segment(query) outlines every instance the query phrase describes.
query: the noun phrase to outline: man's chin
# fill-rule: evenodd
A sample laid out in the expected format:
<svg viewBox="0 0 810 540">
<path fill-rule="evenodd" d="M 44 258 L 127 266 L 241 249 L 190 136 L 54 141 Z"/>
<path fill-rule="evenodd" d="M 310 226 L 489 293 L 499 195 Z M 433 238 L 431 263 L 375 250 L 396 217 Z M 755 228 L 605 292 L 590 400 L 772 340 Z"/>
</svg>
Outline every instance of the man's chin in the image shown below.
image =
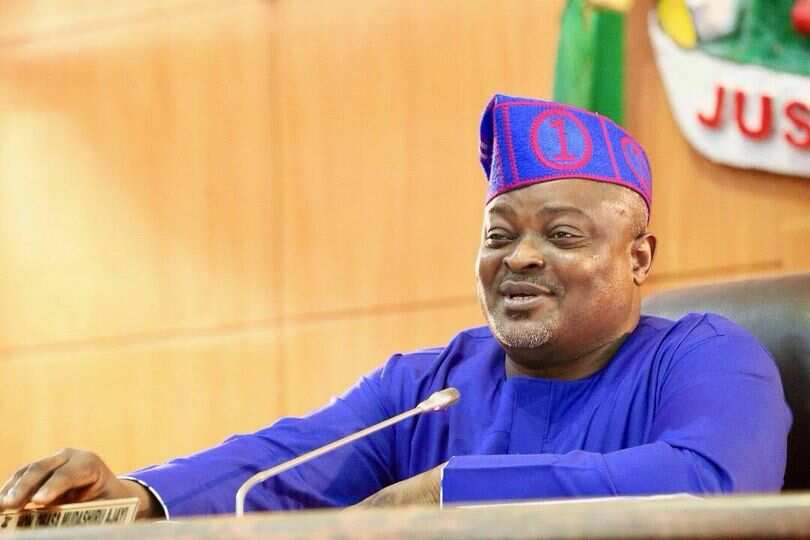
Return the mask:
<svg viewBox="0 0 810 540">
<path fill-rule="evenodd" d="M 489 323 L 490 328 L 494 336 L 505 348 L 514 349 L 534 349 L 545 345 L 551 338 L 552 333 L 548 324 L 542 322 L 526 320 L 520 321 L 498 320 L 494 320 L 490 318 Z"/>
</svg>

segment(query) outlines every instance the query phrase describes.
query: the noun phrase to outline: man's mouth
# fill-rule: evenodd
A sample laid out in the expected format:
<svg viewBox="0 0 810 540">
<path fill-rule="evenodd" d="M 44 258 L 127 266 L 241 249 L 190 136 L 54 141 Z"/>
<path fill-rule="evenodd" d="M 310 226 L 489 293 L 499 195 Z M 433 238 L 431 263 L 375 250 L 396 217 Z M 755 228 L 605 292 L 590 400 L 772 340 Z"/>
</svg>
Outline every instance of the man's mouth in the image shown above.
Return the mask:
<svg viewBox="0 0 810 540">
<path fill-rule="evenodd" d="M 532 309 L 554 294 L 550 288 L 527 281 L 520 281 L 506 280 L 500 285 L 499 290 L 504 300 L 504 305 L 507 309 L 520 310 L 527 310 Z"/>
</svg>

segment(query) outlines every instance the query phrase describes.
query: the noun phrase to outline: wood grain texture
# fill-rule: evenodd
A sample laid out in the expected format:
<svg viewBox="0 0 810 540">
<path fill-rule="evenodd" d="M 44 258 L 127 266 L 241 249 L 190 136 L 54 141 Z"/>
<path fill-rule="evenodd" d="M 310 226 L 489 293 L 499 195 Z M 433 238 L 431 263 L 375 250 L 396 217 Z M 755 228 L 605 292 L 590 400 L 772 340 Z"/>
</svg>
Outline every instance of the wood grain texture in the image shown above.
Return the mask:
<svg viewBox="0 0 810 540">
<path fill-rule="evenodd" d="M 285 412 L 284 387 L 278 383 L 283 377 L 282 344 L 277 331 L 239 332 L 229 337 L 201 337 L 194 339 L 166 339 L 146 344 L 119 345 L 52 352 L 5 355 L 0 364 L 0 372 L 4 390 L 0 394 L 0 406 L 5 424 L 0 450 L 0 477 L 5 478 L 27 461 L 48 455 L 64 447 L 90 448 L 105 458 L 113 470 L 123 472 L 218 443 L 233 432 L 252 431 L 266 425 Z"/>
<path fill-rule="evenodd" d="M 447 307 L 436 307 L 420 310 L 381 313 L 370 316 L 305 322 L 287 325 L 283 331 L 285 363 L 283 386 L 290 391 L 284 393 L 286 410 L 293 414 L 303 414 L 325 404 L 329 397 L 341 394 L 357 381 L 359 377 L 383 365 L 394 353 L 414 351 L 428 347 L 443 346 L 463 328 L 485 324 L 477 302 L 471 299 L 457 301 Z"/>
<path fill-rule="evenodd" d="M 269 329 L 236 330 L 216 336 L 165 338 L 144 343 L 92 345 L 59 351 L 28 351 L 5 355 L 0 362 L 0 377 L 6 390 L 0 393 L 0 406 L 6 425 L 0 449 L 0 479 L 28 460 L 50 454 L 63 447 L 90 448 L 104 457 L 115 471 L 123 472 L 216 444 L 235 432 L 249 432 L 268 425 L 282 415 L 304 414 L 320 406 L 352 385 L 360 376 L 383 364 L 391 354 L 445 343 L 462 328 L 482 324 L 479 308 L 475 301 L 459 301 L 450 306 L 384 312 L 334 319 L 292 322 Z"/>
<path fill-rule="evenodd" d="M 261 3 L 241 2 L 228 9 L 182 12 L 169 19 L 138 20 L 129 26 L 83 32 L 59 40 L 0 48 L 0 149 L 0 259 L 4 270 L 0 275 L 0 342 L 3 349 L 135 335 L 147 336 L 189 328 L 210 329 L 272 318 L 278 311 L 277 233 L 281 228 L 274 205 L 276 183 L 269 182 L 272 115 L 267 98 L 270 88 L 267 9 Z"/>
<path fill-rule="evenodd" d="M 235 0 L 225 3 L 214 0 L 111 0 L 106 2 L 97 0 L 4 0 L 0 5 L 0 47 L 15 46 L 47 42 L 65 42 L 67 38 L 96 31 L 119 27 L 133 28 L 138 24 L 200 11 L 208 11 L 228 5 L 255 3 L 255 0 Z"/>
<path fill-rule="evenodd" d="M 528 46 L 533 36 L 551 47 L 557 36 L 556 16 L 563 2 L 500 2 L 495 14 L 492 2 L 442 1 L 426 9 L 424 5 L 382 0 L 347 3 L 281 1 L 273 6 L 278 27 L 277 62 L 279 129 L 275 178 L 283 183 L 282 220 L 294 227 L 282 239 L 284 287 L 281 292 L 285 314 L 304 314 L 378 303 L 393 303 L 469 295 L 473 290 L 472 268 L 479 238 L 481 206 L 486 187 L 478 160 L 478 124 L 482 108 L 496 90 L 516 94 L 549 95 L 553 57 L 544 46 Z"/>
</svg>

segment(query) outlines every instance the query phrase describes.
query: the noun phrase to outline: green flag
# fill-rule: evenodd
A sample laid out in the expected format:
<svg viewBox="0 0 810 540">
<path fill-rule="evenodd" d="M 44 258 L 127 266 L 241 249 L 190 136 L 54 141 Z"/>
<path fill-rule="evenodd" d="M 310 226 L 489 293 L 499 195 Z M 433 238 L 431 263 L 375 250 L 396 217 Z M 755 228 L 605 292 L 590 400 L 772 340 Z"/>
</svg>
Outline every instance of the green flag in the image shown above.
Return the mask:
<svg viewBox="0 0 810 540">
<path fill-rule="evenodd" d="M 594 111 L 609 117 L 619 124 L 623 124 L 624 52 L 624 13 L 591 7 L 586 0 L 568 0 L 562 17 L 561 28 L 555 72 L 554 93 L 555 100 Z"/>
</svg>

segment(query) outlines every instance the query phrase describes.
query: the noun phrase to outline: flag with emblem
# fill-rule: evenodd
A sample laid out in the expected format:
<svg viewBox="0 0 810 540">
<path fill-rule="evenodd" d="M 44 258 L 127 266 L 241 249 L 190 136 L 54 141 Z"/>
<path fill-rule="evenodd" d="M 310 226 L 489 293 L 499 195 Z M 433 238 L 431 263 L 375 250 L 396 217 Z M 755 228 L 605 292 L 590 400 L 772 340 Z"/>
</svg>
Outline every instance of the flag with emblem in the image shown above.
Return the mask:
<svg viewBox="0 0 810 540">
<path fill-rule="evenodd" d="M 624 82 L 624 11 L 630 7 L 632 0 L 568 0 L 563 11 L 557 55 L 554 85 L 554 100 L 600 113 L 622 125 L 624 118 L 623 96 Z"/>
</svg>

